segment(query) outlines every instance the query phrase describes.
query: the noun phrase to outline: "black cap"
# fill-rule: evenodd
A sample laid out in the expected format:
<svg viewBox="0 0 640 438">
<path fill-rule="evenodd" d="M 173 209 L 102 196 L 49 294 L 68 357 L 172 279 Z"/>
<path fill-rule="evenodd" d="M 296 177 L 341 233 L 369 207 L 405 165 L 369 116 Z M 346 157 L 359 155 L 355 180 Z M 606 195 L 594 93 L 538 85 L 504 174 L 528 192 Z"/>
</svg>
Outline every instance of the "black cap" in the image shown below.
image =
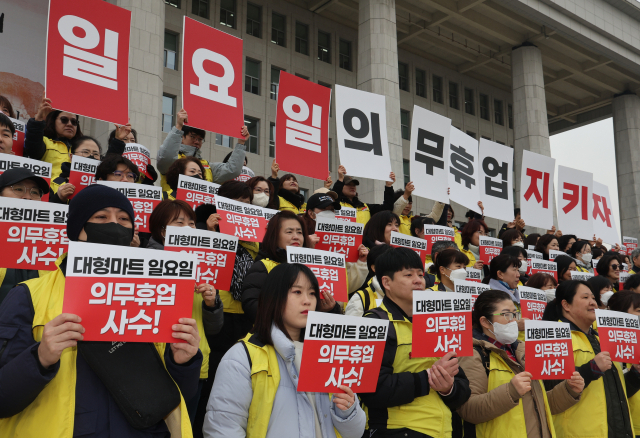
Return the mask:
<svg viewBox="0 0 640 438">
<path fill-rule="evenodd" d="M 312 210 L 316 208 L 320 208 L 324 209 L 330 205 L 333 205 L 336 210 L 340 210 L 341 206 L 337 199 L 337 194 L 331 191 L 326 193 L 321 193 L 315 194 L 310 197 L 307 202 L 307 210 Z"/>
<path fill-rule="evenodd" d="M 18 183 L 24 180 L 29 179 L 35 182 L 38 188 L 42 191 L 43 195 L 49 192 L 49 185 L 45 179 L 34 174 L 30 169 L 22 167 L 17 168 L 13 168 L 6 171 L 0 176 L 0 191 L 4 188 Z"/>
<path fill-rule="evenodd" d="M 343 184 L 346 185 L 351 184 L 349 183 L 354 183 L 355 185 L 359 185 L 359 181 L 350 176 L 345 176 L 343 180 Z"/>
</svg>

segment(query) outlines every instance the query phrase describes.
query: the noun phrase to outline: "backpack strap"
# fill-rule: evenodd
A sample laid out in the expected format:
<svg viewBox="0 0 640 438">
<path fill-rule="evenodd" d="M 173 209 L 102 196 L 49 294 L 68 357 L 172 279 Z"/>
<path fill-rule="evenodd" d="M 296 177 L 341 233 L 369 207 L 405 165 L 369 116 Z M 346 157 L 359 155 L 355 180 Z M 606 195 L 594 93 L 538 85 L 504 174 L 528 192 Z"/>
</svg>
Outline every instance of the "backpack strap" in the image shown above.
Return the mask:
<svg viewBox="0 0 640 438">
<path fill-rule="evenodd" d="M 484 365 L 487 376 L 489 375 L 490 369 L 490 359 L 489 355 L 485 349 L 481 346 L 474 346 L 473 348 L 479 353 L 481 358 Z"/>
<path fill-rule="evenodd" d="M 370 295 L 366 289 L 365 288 L 362 292 L 362 294 L 364 297 L 364 310 L 365 312 L 370 309 L 370 305 L 371 303 L 370 299 Z"/>
</svg>

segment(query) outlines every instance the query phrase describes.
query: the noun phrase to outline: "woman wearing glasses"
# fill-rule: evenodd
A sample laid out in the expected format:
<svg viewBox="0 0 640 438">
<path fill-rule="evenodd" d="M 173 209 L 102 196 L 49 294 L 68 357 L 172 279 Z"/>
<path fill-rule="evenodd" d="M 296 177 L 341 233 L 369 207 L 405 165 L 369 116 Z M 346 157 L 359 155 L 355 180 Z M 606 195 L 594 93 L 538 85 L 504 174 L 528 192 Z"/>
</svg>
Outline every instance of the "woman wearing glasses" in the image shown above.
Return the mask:
<svg viewBox="0 0 640 438">
<path fill-rule="evenodd" d="M 26 127 L 27 131 L 24 148 L 24 156 L 51 163 L 52 167 L 51 180 L 55 180 L 61 174 L 61 164 L 70 161 L 71 142 L 80 138 L 82 134 L 79 124 L 78 115 L 53 109 L 51 100 L 43 97 L 41 104 L 35 117 L 29 120 Z"/>
<path fill-rule="evenodd" d="M 599 276 L 607 277 L 611 282 L 613 286 L 613 289 L 616 293 L 619 289 L 619 280 L 620 272 L 622 269 L 622 261 L 620 256 L 616 254 L 612 254 L 610 255 L 606 255 L 601 258 L 596 267 L 596 270 Z"/>
<path fill-rule="evenodd" d="M 125 157 L 116 155 L 108 155 L 100 164 L 97 168 L 95 177 L 96 181 L 105 181 L 124 182 L 135 183 L 139 176 L 139 170 L 135 164 Z"/>
<path fill-rule="evenodd" d="M 71 195 L 75 192 L 76 187 L 68 182 L 71 168 L 71 161 L 61 163 L 61 174 L 56 178 L 51 180 L 49 202 L 67 204 Z M 71 150 L 69 156 L 71 160 L 73 155 L 94 159 L 99 161 L 101 159 L 102 149 L 100 144 L 95 138 L 87 136 L 82 136 L 72 142 Z"/>
<path fill-rule="evenodd" d="M 471 267 L 477 269 L 483 269 L 483 263 L 480 259 L 479 254 L 479 240 L 480 236 L 486 236 L 488 232 L 488 226 L 483 220 L 471 219 L 463 229 L 461 235 L 461 241 L 459 245 L 460 251 L 464 253 L 469 259 L 469 263 L 466 267 Z"/>
<path fill-rule="evenodd" d="M 465 436 L 469 435 L 487 438 L 499 438 L 507 436 L 522 437 L 550 438 L 554 436 L 554 416 L 577 404 L 584 386 L 584 380 L 578 372 L 549 391 L 545 390 L 543 382 L 532 380 L 532 375 L 525 371 L 525 344 L 517 339 L 518 335 L 517 322 L 520 314 L 510 295 L 503 291 L 491 290 L 482 293 L 476 301 L 472 315 L 474 356 L 457 358 L 469 380 L 472 397 L 457 411 L 465 422 Z"/>
</svg>

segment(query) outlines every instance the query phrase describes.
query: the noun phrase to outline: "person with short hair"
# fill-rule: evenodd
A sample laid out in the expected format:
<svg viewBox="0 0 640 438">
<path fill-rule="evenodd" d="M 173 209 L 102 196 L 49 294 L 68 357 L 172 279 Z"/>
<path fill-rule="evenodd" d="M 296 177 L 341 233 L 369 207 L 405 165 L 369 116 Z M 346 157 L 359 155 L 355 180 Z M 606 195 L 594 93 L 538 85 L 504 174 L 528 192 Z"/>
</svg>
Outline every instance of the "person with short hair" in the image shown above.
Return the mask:
<svg viewBox="0 0 640 438">
<path fill-rule="evenodd" d="M 132 128 L 131 124 L 127 123 L 126 125 L 115 125 L 115 129 L 110 132 L 108 142 L 108 149 L 106 155 L 114 154 L 123 155 L 127 144 L 134 143 L 138 143 L 138 134 L 136 130 Z M 147 185 L 153 185 L 158 177 L 157 171 L 153 165 L 150 162 L 145 168 L 139 167 L 140 173 L 139 179 L 136 182 Z"/>
<path fill-rule="evenodd" d="M 282 176 L 279 180 L 276 189 L 278 194 L 279 204 L 279 210 L 282 211 L 286 210 L 294 213 L 295 214 L 304 214 L 302 207 L 305 201 L 303 196 L 300 192 L 300 188 L 296 176 L 290 173 L 289 173 Z"/>
<path fill-rule="evenodd" d="M 15 134 L 15 126 L 11 121 L 4 113 L 0 113 L 0 154 L 6 154 L 15 155 L 12 150 L 13 144 L 13 137 Z"/>
<path fill-rule="evenodd" d="M 578 236 L 565 234 L 566 235 L 563 235 L 558 238 L 558 242 L 560 250 L 566 253 L 569 251 L 574 243 L 578 241 L 577 237 Z"/>
<path fill-rule="evenodd" d="M 375 275 L 375 260 L 381 255 L 393 247 L 389 245 L 383 244 L 374 246 L 368 253 L 367 258 L 368 275 L 362 287 L 350 295 L 349 301 L 345 309 L 345 315 L 358 316 L 363 316 L 365 312 L 374 308 L 378 307 L 379 302 L 384 298 L 384 291 L 380 286 Z"/>
<path fill-rule="evenodd" d="M 524 234 L 520 231 L 515 228 L 511 228 L 502 233 L 501 238 L 503 243 L 503 247 L 514 246 L 518 246 L 524 249 Z"/>
<path fill-rule="evenodd" d="M 96 181 L 105 181 L 122 182 L 135 183 L 139 176 L 139 170 L 135 164 L 125 157 L 113 154 L 106 157 L 97 167 L 95 177 Z"/>
<path fill-rule="evenodd" d="M 559 250 L 558 238 L 552 234 L 544 234 L 539 238 L 537 242 L 534 251 L 542 253 L 543 259 L 549 261 L 549 250 Z"/>
<path fill-rule="evenodd" d="M 613 287 L 611 281 L 607 277 L 599 276 L 595 276 L 588 279 L 587 283 L 591 289 L 594 295 L 594 297 L 600 309 L 606 309 L 609 300 L 614 294 Z"/>
<path fill-rule="evenodd" d="M 479 250 L 479 240 L 480 236 L 487 236 L 489 229 L 486 223 L 482 220 L 472 219 L 474 220 L 469 221 L 462 231 L 460 242 L 458 243 L 460 251 L 464 253 L 468 257 L 469 261 L 468 267 L 483 270 L 484 264 L 480 259 Z"/>
<path fill-rule="evenodd" d="M 69 198 L 75 191 L 76 187 L 68 182 L 71 170 L 71 161 L 61 163 L 61 174 L 56 178 L 51 180 L 49 202 L 64 204 L 68 204 Z M 102 149 L 100 143 L 95 138 L 88 136 L 83 136 L 76 139 L 71 142 L 71 148 L 69 156 L 71 160 L 74 155 L 97 160 L 99 163 L 101 159 Z"/>
<path fill-rule="evenodd" d="M 632 275 L 635 274 L 640 274 L 640 248 L 635 248 L 632 252 L 630 257 L 632 266 L 631 265 L 628 272 Z"/>
<path fill-rule="evenodd" d="M 623 269 L 622 262 L 620 255 L 616 253 L 612 253 L 603 256 L 596 266 L 596 270 L 599 276 L 607 277 L 611 282 L 613 287 L 614 292 L 617 292 L 619 288 L 619 277 L 620 273 Z"/>
<path fill-rule="evenodd" d="M 528 280 L 527 272 L 528 270 L 528 253 L 523 247 L 519 246 L 512 245 L 512 246 L 503 247 L 501 254 L 508 254 L 513 256 L 517 258 L 521 263 L 519 268 L 520 278 L 518 286 L 524 285 Z"/>
<path fill-rule="evenodd" d="M 640 293 L 640 274 L 632 274 L 634 275 L 630 275 L 626 282 L 625 281 L 624 288 L 625 290 L 629 290 L 633 292 Z"/>
<path fill-rule="evenodd" d="M 383 244 L 391 244 L 391 232 L 398 232 L 400 221 L 399 217 L 391 211 L 383 210 L 371 216 L 370 220 L 366 224 L 363 231 L 363 244 L 368 248 L 372 248 L 376 245 Z"/>
<path fill-rule="evenodd" d="M 469 382 L 454 352 L 450 352 L 440 359 L 411 357 L 413 330 L 412 326 L 413 310 L 413 290 L 425 290 L 423 266 L 419 256 L 411 249 L 401 247 L 390 249 L 376 259 L 376 277 L 385 294 L 381 306 L 365 313 L 365 317 L 390 321 L 376 392 L 358 394 L 367 408 L 369 436 L 418 437 L 441 437 L 452 436 L 452 413 L 469 399 L 470 393 Z"/>
<path fill-rule="evenodd" d="M 466 267 L 468 263 L 468 257 L 463 253 L 455 249 L 446 249 L 440 253 L 435 261 L 429 268 L 429 272 L 436 277 L 437 283 L 430 288 L 431 290 L 440 291 L 453 292 L 455 289 L 454 281 L 459 281 L 466 280 Z"/>
<path fill-rule="evenodd" d="M 176 193 L 178 189 L 179 176 L 183 175 L 202 180 L 205 173 L 205 169 L 199 159 L 191 156 L 178 159 L 171 165 L 164 176 L 165 182 L 169 189 L 168 191 L 163 191 L 163 200 L 175 200 Z"/>
<path fill-rule="evenodd" d="M 559 255 L 554 260 L 557 265 L 557 270 L 558 282 L 561 283 L 564 281 L 568 281 L 572 279 L 571 272 L 579 272 L 576 266 L 576 260 L 568 255 Z"/>
<path fill-rule="evenodd" d="M 173 162 L 187 156 L 193 156 L 200 160 L 205 170 L 203 180 L 220 184 L 237 177 L 241 172 L 245 157 L 245 143 L 249 136 L 247 126 L 242 126 L 239 138 L 231 157 L 227 163 L 210 163 L 201 156 L 201 148 L 205 138 L 205 131 L 185 125 L 188 121 L 188 113 L 182 108 L 176 115 L 176 123 L 167 136 L 158 151 L 156 166 L 161 175 L 161 184 L 164 191 L 169 191 L 165 176 Z"/>
<path fill-rule="evenodd" d="M 524 242 L 524 246 L 525 250 L 534 249 L 536 245 L 538 240 L 541 236 L 541 235 L 537 233 L 533 233 L 526 236 Z M 532 247 L 534 248 L 529 248 Z"/>
<path fill-rule="evenodd" d="M 444 240 L 440 240 L 435 242 L 431 247 L 430 255 L 427 256 L 431 263 L 425 263 L 425 280 L 428 288 L 439 283 L 439 282 L 436 276 L 429 273 L 431 267 L 436 260 L 439 254 L 440 253 L 447 249 L 454 249 L 459 252 L 459 248 L 455 241 Z"/>
<path fill-rule="evenodd" d="M 576 267 L 578 272 L 584 272 L 593 273 L 592 261 L 592 257 L 591 246 L 588 241 L 581 240 L 572 244 L 571 248 L 567 252 L 568 255 L 576 260 Z"/>
</svg>

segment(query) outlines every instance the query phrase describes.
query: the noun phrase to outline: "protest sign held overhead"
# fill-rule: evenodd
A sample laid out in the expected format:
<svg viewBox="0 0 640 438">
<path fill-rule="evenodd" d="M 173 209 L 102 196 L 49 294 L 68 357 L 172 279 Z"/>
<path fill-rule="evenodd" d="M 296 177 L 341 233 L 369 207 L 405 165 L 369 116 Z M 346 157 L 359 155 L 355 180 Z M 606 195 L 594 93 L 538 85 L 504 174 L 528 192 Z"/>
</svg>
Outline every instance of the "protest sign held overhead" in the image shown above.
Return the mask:
<svg viewBox="0 0 640 438">
<path fill-rule="evenodd" d="M 389 322 L 366 318 L 312 311 L 308 313 L 307 324 L 305 332 L 305 343 L 301 361 L 297 391 L 306 392 L 339 393 L 343 392 L 338 386 L 348 386 L 355 392 L 360 393 L 375 392 L 378 380 L 388 330 Z"/>
<path fill-rule="evenodd" d="M 215 200 L 217 212 L 221 217 L 219 221 L 220 232 L 237 237 L 241 240 L 252 242 L 262 242 L 266 229 L 266 222 L 263 210 L 261 207 L 248 204 L 222 197 L 216 195 Z"/>
<path fill-rule="evenodd" d="M 550 229 L 553 225 L 553 188 L 555 168 L 555 159 L 528 151 L 524 150 L 522 155 L 520 201 L 521 216 L 526 218 L 527 225 L 546 229 Z"/>
<path fill-rule="evenodd" d="M 303 264 L 310 268 L 315 275 L 318 281 L 320 291 L 330 293 L 337 302 L 348 302 L 348 290 L 346 264 L 344 255 L 322 250 L 299 247 L 288 246 L 286 249 L 287 253 L 287 261 L 290 263 L 298 263 Z"/>
<path fill-rule="evenodd" d="M 522 317 L 531 320 L 541 320 L 547 304 L 546 294 L 541 290 L 535 288 L 524 286 L 518 286 L 518 290 L 520 295 L 520 304 Z"/>
<path fill-rule="evenodd" d="M 53 108 L 117 124 L 126 124 L 129 119 L 129 45 L 130 35 L 131 11 L 100 0 L 50 0 L 47 37 L 45 87 L 46 97 L 50 99 Z"/>
<path fill-rule="evenodd" d="M 428 291 L 413 291 L 412 357 L 442 357 L 450 352 L 456 352 L 458 357 L 473 355 L 471 318 L 472 302 L 472 296 L 468 293 L 440 292 Z"/>
<path fill-rule="evenodd" d="M 448 168 L 449 162 L 449 138 L 451 127 L 451 120 L 443 116 L 414 105 L 411 127 L 410 146 L 410 174 L 415 186 L 414 195 L 438 201 L 447 204 L 449 200 L 448 190 L 449 186 L 447 179 L 449 172 Z"/>
<path fill-rule="evenodd" d="M 599 338 L 602 351 L 609 352 L 613 361 L 625 363 L 640 364 L 640 346 L 638 343 L 638 336 L 640 333 L 640 320 L 637 315 L 627 313 L 608 310 L 595 309 Z"/>
<path fill-rule="evenodd" d="M 186 202 L 194 209 L 203 204 L 214 204 L 216 195 L 220 186 L 219 184 L 209 182 L 205 180 L 179 174 L 177 192 L 175 198 Z"/>
<path fill-rule="evenodd" d="M 178 227 L 168 226 L 166 230 L 164 250 L 184 252 L 195 255 L 198 261 L 196 272 L 196 284 L 208 283 L 221 290 L 230 290 L 238 241 L 237 237 L 205 230 L 195 229 L 188 227 Z"/>
<path fill-rule="evenodd" d="M 479 251 L 480 259 L 484 264 L 488 264 L 496 257 L 502 252 L 503 243 L 501 239 L 484 236 L 479 236 Z"/>
<path fill-rule="evenodd" d="M 448 181 L 450 192 L 449 199 L 480 214 L 481 212 L 477 204 L 480 199 L 478 148 L 478 141 L 472 137 L 452 126 L 451 125 L 450 136 Z"/>
<path fill-rule="evenodd" d="M 593 200 L 592 196 L 593 190 L 593 178 L 591 173 L 585 172 L 575 169 L 563 166 L 558 166 L 558 183 L 557 198 L 558 206 L 557 210 L 558 220 L 558 228 L 567 234 L 574 234 L 579 238 L 592 239 L 594 232 L 593 220 L 591 212 L 593 211 Z"/>
<path fill-rule="evenodd" d="M 125 182 L 101 181 L 97 181 L 97 184 L 105 185 L 119 191 L 127 197 L 132 204 L 135 215 L 135 226 L 138 227 L 138 231 L 145 233 L 149 232 L 149 219 L 154 209 L 162 200 L 162 191 L 161 187 L 155 186 L 143 185 Z"/>
<path fill-rule="evenodd" d="M 26 168 L 33 172 L 37 176 L 42 177 L 50 186 L 52 175 L 52 164 L 47 162 L 42 161 L 15 155 L 5 154 L 0 154 L 0 175 L 4 173 L 5 171 L 16 168 Z M 42 195 L 41 201 L 47 202 L 49 199 L 49 194 L 48 192 Z"/>
<path fill-rule="evenodd" d="M 320 239 L 315 248 L 321 250 L 335 252 L 344 255 L 347 262 L 356 262 L 359 256 L 358 251 L 359 246 L 362 244 L 364 225 L 359 223 L 352 223 L 341 220 L 336 220 L 321 218 L 316 219 L 316 234 Z"/>
<path fill-rule="evenodd" d="M 186 125 L 232 137 L 240 137 L 241 128 L 244 124 L 242 75 L 243 69 L 243 43 L 241 39 L 208 26 L 184 15 L 182 41 L 182 90 L 183 108 L 189 113 Z"/>
<path fill-rule="evenodd" d="M 513 148 L 502 145 L 483 138 L 480 140 L 479 149 L 480 199 L 483 203 L 484 207 L 484 215 L 489 217 L 511 221 L 513 218 Z"/>
<path fill-rule="evenodd" d="M 612 208 L 612 202 L 608 187 L 594 180 L 593 183 L 593 211 L 592 215 L 593 223 L 593 233 L 604 241 L 612 245 L 623 243 L 618 232 Z"/>
<path fill-rule="evenodd" d="M 15 119 L 9 117 L 9 120 L 13 123 L 15 130 L 13 137 L 13 143 L 11 151 L 17 156 L 23 156 L 26 131 L 26 125 L 23 121 Z"/>
<path fill-rule="evenodd" d="M 69 175 L 69 183 L 75 186 L 74 192 L 69 195 L 67 199 L 71 199 L 82 190 L 90 185 L 95 184 L 95 173 L 100 161 L 91 158 L 87 158 L 75 155 L 73 155 L 71 161 L 71 169 Z"/>
<path fill-rule="evenodd" d="M 487 285 L 480 283 L 480 280 L 476 281 L 467 279 L 468 280 L 454 280 L 454 292 L 461 294 L 470 294 L 472 299 L 472 310 L 478 296 L 483 292 L 492 288 Z"/>
<path fill-rule="evenodd" d="M 71 241 L 67 261 L 63 311 L 80 316 L 85 330 L 83 337 L 85 341 L 158 342 L 170 343 L 185 342 L 173 337 L 172 325 L 177 324 L 180 318 L 191 318 L 192 311 L 197 258 L 192 254 L 137 248 L 123 254 L 122 247 Z"/>
<path fill-rule="evenodd" d="M 532 374 L 532 380 L 563 380 L 570 379 L 575 369 L 570 327 L 570 323 L 525 320 L 525 355 L 526 359 L 524 370 Z"/>
<path fill-rule="evenodd" d="M 393 247 L 405 247 L 413 250 L 419 255 L 423 265 L 425 264 L 426 256 L 428 253 L 427 241 L 423 239 L 411 236 L 398 232 L 392 231 L 391 236 L 390 245 Z"/>
<path fill-rule="evenodd" d="M 627 251 L 628 255 L 632 255 L 631 254 L 638 246 L 638 240 L 637 238 L 624 236 L 622 238 L 622 243 L 627 247 Z"/>
<path fill-rule="evenodd" d="M 129 143 L 125 144 L 125 148 L 122 155 L 127 158 L 135 164 L 138 168 L 141 173 L 152 179 L 147 167 L 151 164 L 151 154 L 148 148 L 140 144 L 134 143 Z"/>
<path fill-rule="evenodd" d="M 278 88 L 278 100 L 276 122 L 276 160 L 282 170 L 322 180 L 326 179 L 329 172 L 328 160 L 329 154 L 329 116 L 331 101 L 331 89 L 296 76 L 281 70 Z"/>
<path fill-rule="evenodd" d="M 350 170 L 350 176 L 368 178 L 390 182 L 389 175 L 392 170 L 391 166 L 387 136 L 385 96 L 336 85 L 336 125 L 340 163 L 347 166 Z"/>
</svg>

